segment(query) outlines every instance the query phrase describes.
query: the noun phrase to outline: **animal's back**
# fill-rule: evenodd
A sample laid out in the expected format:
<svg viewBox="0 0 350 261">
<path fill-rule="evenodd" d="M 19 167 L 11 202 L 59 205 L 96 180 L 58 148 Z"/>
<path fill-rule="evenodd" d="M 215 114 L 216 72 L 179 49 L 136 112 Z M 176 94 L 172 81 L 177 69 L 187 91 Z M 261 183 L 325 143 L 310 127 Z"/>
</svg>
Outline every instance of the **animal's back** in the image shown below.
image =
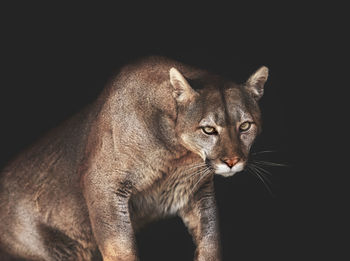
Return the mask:
<svg viewBox="0 0 350 261">
<path fill-rule="evenodd" d="M 164 148 L 164 140 L 169 139 L 175 140 L 175 137 L 158 137 L 158 129 L 168 125 L 157 122 L 159 118 L 157 113 L 162 111 L 171 118 L 177 117 L 174 113 L 175 104 L 167 83 L 169 68 L 175 65 L 190 73 L 195 73 L 193 69 L 171 60 L 160 57 L 149 57 L 124 67 L 108 85 L 97 100 L 27 149 L 22 152 L 3 169 L 0 174 L 0 247 L 10 252 L 15 252 L 27 258 L 39 258 L 35 255 L 44 249 L 43 240 L 51 235 L 46 235 L 48 230 L 73 238 L 79 238 L 79 244 L 89 248 L 94 248 L 87 208 L 82 194 L 80 176 L 88 142 L 88 138 L 91 128 L 99 128 L 106 124 L 106 118 L 112 117 L 118 124 L 118 129 L 113 130 L 119 133 L 118 149 L 125 155 L 129 155 L 121 145 L 126 145 L 131 142 L 137 142 L 140 154 L 139 158 L 148 157 L 151 151 L 155 151 L 159 154 L 167 152 L 169 148 Z M 156 154 L 149 156 L 155 158 Z"/>
<path fill-rule="evenodd" d="M 43 232 L 46 226 L 51 226 L 62 232 L 74 233 L 75 222 L 74 216 L 82 213 L 83 200 L 79 188 L 79 177 L 76 173 L 83 155 L 84 147 L 89 127 L 88 122 L 92 115 L 88 107 L 49 133 L 30 147 L 26 149 L 10 162 L 0 173 L 0 246 L 11 252 L 15 251 L 28 258 L 36 258 L 32 254 L 38 251 L 42 247 L 42 241 L 46 236 Z"/>
</svg>

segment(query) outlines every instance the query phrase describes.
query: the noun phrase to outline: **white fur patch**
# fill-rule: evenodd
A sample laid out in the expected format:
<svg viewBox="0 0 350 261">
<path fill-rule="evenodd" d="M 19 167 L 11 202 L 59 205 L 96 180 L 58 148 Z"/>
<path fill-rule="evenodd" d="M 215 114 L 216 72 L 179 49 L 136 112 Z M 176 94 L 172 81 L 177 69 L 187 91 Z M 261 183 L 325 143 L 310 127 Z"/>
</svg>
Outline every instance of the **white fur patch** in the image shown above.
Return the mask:
<svg viewBox="0 0 350 261">
<path fill-rule="evenodd" d="M 244 168 L 244 163 L 240 162 L 241 163 L 238 163 L 231 168 L 230 168 L 225 164 L 216 164 L 215 167 L 215 174 L 221 175 L 225 177 L 233 176 L 234 174 L 243 170 Z"/>
</svg>

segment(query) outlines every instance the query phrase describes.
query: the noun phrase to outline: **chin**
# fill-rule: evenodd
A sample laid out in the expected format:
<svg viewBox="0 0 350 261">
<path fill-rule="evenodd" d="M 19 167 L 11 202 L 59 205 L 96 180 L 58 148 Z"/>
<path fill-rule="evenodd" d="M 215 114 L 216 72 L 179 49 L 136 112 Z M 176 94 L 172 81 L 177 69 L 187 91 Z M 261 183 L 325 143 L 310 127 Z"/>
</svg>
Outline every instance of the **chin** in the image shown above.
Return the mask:
<svg viewBox="0 0 350 261">
<path fill-rule="evenodd" d="M 215 172 L 216 175 L 219 175 L 225 177 L 230 177 L 237 173 L 238 172 L 231 171 L 229 172 Z"/>
</svg>

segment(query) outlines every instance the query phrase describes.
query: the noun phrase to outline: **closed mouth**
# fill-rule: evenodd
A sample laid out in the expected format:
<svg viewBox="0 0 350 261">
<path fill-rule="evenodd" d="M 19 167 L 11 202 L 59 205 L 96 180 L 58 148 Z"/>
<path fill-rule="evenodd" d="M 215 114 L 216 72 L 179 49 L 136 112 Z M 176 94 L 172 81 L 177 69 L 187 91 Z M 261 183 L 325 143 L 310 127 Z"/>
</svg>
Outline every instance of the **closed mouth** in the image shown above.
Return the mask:
<svg viewBox="0 0 350 261">
<path fill-rule="evenodd" d="M 231 176 L 243 170 L 244 168 L 244 163 L 242 162 L 237 164 L 232 167 L 231 168 L 224 164 L 216 164 L 216 166 L 214 168 L 215 174 L 221 175 L 224 176 Z"/>
</svg>

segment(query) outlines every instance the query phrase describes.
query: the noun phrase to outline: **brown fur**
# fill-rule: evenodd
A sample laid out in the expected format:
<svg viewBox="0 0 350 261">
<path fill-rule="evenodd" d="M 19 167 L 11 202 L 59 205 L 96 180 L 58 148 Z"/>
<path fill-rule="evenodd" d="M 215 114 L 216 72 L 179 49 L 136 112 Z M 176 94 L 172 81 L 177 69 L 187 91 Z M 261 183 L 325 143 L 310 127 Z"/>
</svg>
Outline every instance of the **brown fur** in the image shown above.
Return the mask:
<svg viewBox="0 0 350 261">
<path fill-rule="evenodd" d="M 104 260 L 137 260 L 134 234 L 137 229 L 150 221 L 172 215 L 179 215 L 190 231 L 197 246 L 195 260 L 220 260 L 219 241 L 213 185 L 214 170 L 210 165 L 226 157 L 238 156 L 244 161 L 247 157 L 252 141 L 260 129 L 260 115 L 254 94 L 249 88 L 261 91 L 262 86 L 236 85 L 210 73 L 159 57 L 153 57 L 125 66 L 106 88 L 95 102 L 30 148 L 23 152 L 2 171 L 0 178 L 0 247 L 11 255 L 31 260 L 90 260 L 100 253 Z M 219 140 L 213 137 L 207 137 L 195 126 L 206 111 L 214 111 L 221 108 L 217 116 L 223 129 Z M 234 122 L 238 122 L 237 108 L 245 109 L 256 124 L 256 128 L 244 138 L 238 138 Z M 196 90 L 190 88 L 184 89 L 175 82 L 169 82 L 169 70 L 173 67 L 177 68 L 191 84 L 201 86 Z M 218 144 L 211 150 L 207 160 L 203 161 L 200 146 L 193 140 L 199 137 Z M 260 82 L 254 76 L 250 82 Z M 227 104 L 223 105 L 223 96 Z"/>
</svg>

